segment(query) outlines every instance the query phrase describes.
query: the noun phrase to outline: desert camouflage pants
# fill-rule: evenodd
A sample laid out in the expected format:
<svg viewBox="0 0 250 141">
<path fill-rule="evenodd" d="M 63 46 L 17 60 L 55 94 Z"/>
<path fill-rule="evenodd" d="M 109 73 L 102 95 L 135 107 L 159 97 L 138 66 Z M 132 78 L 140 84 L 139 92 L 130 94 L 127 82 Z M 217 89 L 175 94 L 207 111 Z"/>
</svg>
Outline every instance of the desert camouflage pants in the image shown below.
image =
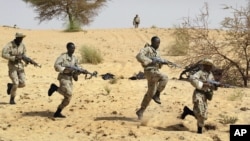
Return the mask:
<svg viewBox="0 0 250 141">
<path fill-rule="evenodd" d="M 15 97 L 16 95 L 17 88 L 20 88 L 25 87 L 25 73 L 23 69 L 19 69 L 15 67 L 12 68 L 11 66 L 9 69 L 9 76 L 12 81 L 12 88 L 10 92 L 11 97 Z"/>
<path fill-rule="evenodd" d="M 199 127 L 203 127 L 205 123 L 205 121 L 207 118 L 207 108 L 208 108 L 206 96 L 203 94 L 195 91 L 193 94 L 193 111 L 195 116 L 197 120 L 197 124 Z"/>
<path fill-rule="evenodd" d="M 162 92 L 164 89 L 168 81 L 168 77 L 160 72 L 158 72 L 160 71 L 155 69 L 151 69 L 149 70 L 145 70 L 144 73 L 148 83 L 148 89 L 145 95 L 144 96 L 143 101 L 142 99 L 141 107 L 146 109 L 146 108 L 149 104 L 156 91 Z"/>
<path fill-rule="evenodd" d="M 60 83 L 57 91 L 62 95 L 64 96 L 64 98 L 61 103 L 58 107 L 58 108 L 63 109 L 68 105 L 69 105 L 72 95 L 73 85 L 72 78 L 68 77 L 70 76 L 64 76 L 66 77 L 62 77 L 59 79 L 59 83 Z"/>
</svg>

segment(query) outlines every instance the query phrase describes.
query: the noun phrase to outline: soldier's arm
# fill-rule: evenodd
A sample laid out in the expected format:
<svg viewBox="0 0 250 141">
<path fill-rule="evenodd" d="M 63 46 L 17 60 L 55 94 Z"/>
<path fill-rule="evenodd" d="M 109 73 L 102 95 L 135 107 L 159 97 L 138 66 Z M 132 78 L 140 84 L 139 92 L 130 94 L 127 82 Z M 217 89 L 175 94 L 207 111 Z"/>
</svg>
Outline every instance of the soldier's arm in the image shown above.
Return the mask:
<svg viewBox="0 0 250 141">
<path fill-rule="evenodd" d="M 66 67 L 61 65 L 64 63 L 63 62 L 63 57 L 61 56 L 59 56 L 56 60 L 54 64 L 54 67 L 57 72 L 63 73 Z"/>
<path fill-rule="evenodd" d="M 199 71 L 195 73 L 196 74 L 191 75 L 189 79 L 192 85 L 196 88 L 200 90 L 206 90 L 204 91 L 211 89 L 213 89 L 213 85 L 206 81 L 207 80 L 202 80 L 200 79 L 202 74 L 202 71 Z"/>
<path fill-rule="evenodd" d="M 10 50 L 11 43 L 8 43 L 2 50 L 2 58 L 12 61 L 15 61 L 16 57 L 11 55 L 10 54 L 9 50 Z"/>
<path fill-rule="evenodd" d="M 146 66 L 152 63 L 152 59 L 151 59 L 146 56 L 147 52 L 147 47 L 146 47 L 142 49 L 141 49 L 139 53 L 137 54 L 136 59 L 144 66 Z"/>
<path fill-rule="evenodd" d="M 26 46 L 23 44 L 22 43 L 23 47 L 23 55 L 27 56 L 26 53 Z"/>
<path fill-rule="evenodd" d="M 191 85 L 195 87 L 196 89 L 200 89 L 201 90 L 203 86 L 203 82 L 200 80 L 199 81 L 200 75 L 200 71 L 197 72 L 189 77 L 189 78 Z"/>
</svg>

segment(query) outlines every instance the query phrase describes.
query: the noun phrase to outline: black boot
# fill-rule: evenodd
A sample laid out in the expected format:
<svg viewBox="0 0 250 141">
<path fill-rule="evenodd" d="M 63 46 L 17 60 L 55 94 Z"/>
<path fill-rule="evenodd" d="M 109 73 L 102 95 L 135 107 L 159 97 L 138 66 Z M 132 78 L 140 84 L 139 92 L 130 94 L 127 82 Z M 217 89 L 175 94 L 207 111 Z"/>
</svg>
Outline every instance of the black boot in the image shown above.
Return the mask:
<svg viewBox="0 0 250 141">
<path fill-rule="evenodd" d="M 198 128 L 197 132 L 198 134 L 202 134 L 202 127 L 197 126 L 199 127 Z"/>
<path fill-rule="evenodd" d="M 160 97 L 160 92 L 158 91 L 157 90 L 155 94 L 152 98 L 157 104 L 161 104 Z"/>
<path fill-rule="evenodd" d="M 9 103 L 13 105 L 14 104 L 16 104 L 14 99 L 16 98 L 14 97 L 10 97 L 10 102 Z"/>
<path fill-rule="evenodd" d="M 190 115 L 194 116 L 194 112 L 191 110 L 186 106 L 183 108 L 183 113 L 182 113 L 180 118 L 182 119 L 186 119 L 184 118 L 188 115 Z"/>
<path fill-rule="evenodd" d="M 48 96 L 51 96 L 56 90 L 57 92 L 58 87 L 54 84 L 52 83 L 50 86 L 49 90 L 48 91 Z"/>
<path fill-rule="evenodd" d="M 14 84 L 9 83 L 7 85 L 7 93 L 9 96 L 13 85 Z"/>
<path fill-rule="evenodd" d="M 145 108 L 141 108 L 136 112 L 136 116 L 137 115 L 139 120 L 141 120 L 143 116 L 143 114 L 145 110 Z"/>
<path fill-rule="evenodd" d="M 54 113 L 54 117 L 59 118 L 65 118 L 67 117 L 61 114 L 62 109 L 58 108 L 56 112 Z"/>
</svg>

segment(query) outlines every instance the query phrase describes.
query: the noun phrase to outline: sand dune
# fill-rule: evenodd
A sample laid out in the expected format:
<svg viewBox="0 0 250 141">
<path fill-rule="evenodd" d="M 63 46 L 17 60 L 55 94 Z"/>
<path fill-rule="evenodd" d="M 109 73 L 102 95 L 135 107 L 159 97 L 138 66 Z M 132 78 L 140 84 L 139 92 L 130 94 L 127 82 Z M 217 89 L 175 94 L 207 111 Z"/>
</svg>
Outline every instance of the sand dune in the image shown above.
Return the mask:
<svg viewBox="0 0 250 141">
<path fill-rule="evenodd" d="M 196 120 L 192 117 L 187 117 L 184 121 L 177 118 L 180 114 L 184 105 L 192 106 L 191 100 L 193 88 L 188 82 L 176 80 L 179 74 L 183 70 L 179 69 L 174 69 L 164 66 L 161 70 L 169 76 L 169 82 L 161 97 L 162 102 L 161 106 L 152 102 L 145 113 L 142 121 L 137 120 L 135 113 L 136 109 L 139 108 L 142 98 L 147 88 L 147 84 L 146 80 L 129 80 L 128 78 L 142 70 L 140 64 L 136 61 L 135 56 L 137 53 L 152 36 L 157 35 L 161 38 L 161 49 L 163 53 L 163 57 L 175 61 L 181 61 L 181 57 L 173 57 L 164 55 L 164 51 L 172 41 L 170 29 L 111 29 L 87 30 L 83 32 L 71 33 L 66 33 L 56 30 L 38 30 L 16 29 L 4 27 L 0 27 L 2 35 L 0 39 L 0 46 L 4 46 L 13 39 L 16 32 L 22 32 L 28 36 L 23 40 L 27 48 L 27 55 L 42 64 L 42 68 L 36 68 L 30 65 L 25 68 L 27 86 L 22 89 L 18 89 L 16 101 L 17 105 L 8 105 L 9 97 L 6 93 L 6 84 L 11 81 L 8 76 L 7 61 L 2 58 L 0 64 L 1 70 L 0 81 L 1 79 L 0 100 L 0 141 L 47 141 L 56 140 L 67 141 L 71 140 L 80 141 L 84 140 L 95 141 L 189 141 L 229 141 L 229 124 L 222 124 L 223 119 L 221 115 L 239 118 L 235 124 L 250 124 L 250 96 L 249 89 L 239 88 L 221 88 L 216 92 L 212 101 L 209 101 L 209 114 L 206 124 L 216 128 L 213 130 L 205 130 L 202 135 L 196 134 Z M 67 50 L 65 46 L 68 41 L 74 42 L 77 46 L 76 55 L 79 56 L 79 49 L 84 45 L 89 45 L 99 50 L 104 58 L 104 62 L 98 65 L 84 64 L 80 64 L 89 71 L 97 70 L 99 74 L 112 73 L 118 78 L 123 77 L 123 79 L 118 79 L 117 84 L 110 84 L 108 80 L 103 80 L 100 76 L 89 80 L 85 80 L 83 75 L 80 77 L 78 82 L 74 82 L 74 94 L 71 103 L 62 113 L 68 117 L 65 119 L 54 119 L 53 114 L 61 101 L 62 96 L 57 93 L 50 97 L 47 96 L 47 91 L 51 82 L 58 84 L 57 79 L 57 74 L 53 67 L 54 62 L 58 55 Z M 109 88 L 111 93 L 107 93 L 105 88 Z"/>
</svg>

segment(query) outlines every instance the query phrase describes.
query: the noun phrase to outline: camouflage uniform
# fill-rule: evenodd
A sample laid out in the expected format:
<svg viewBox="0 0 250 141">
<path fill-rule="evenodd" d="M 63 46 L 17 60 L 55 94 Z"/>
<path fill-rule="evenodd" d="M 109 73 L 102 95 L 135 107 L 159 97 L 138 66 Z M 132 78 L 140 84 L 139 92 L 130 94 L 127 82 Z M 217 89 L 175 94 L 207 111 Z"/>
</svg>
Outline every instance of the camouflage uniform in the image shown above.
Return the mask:
<svg viewBox="0 0 250 141">
<path fill-rule="evenodd" d="M 155 57 L 159 57 L 159 52 L 149 45 L 146 46 L 140 50 L 136 57 L 137 59 L 141 64 L 144 69 L 145 78 L 147 79 L 148 83 L 148 89 L 143 99 L 141 104 L 141 108 L 146 109 L 146 108 L 149 104 L 156 91 L 161 92 L 163 91 L 168 81 L 168 77 L 160 72 L 159 71 L 162 65 L 160 64 L 152 64 L 152 60 L 149 58 Z"/>
<path fill-rule="evenodd" d="M 70 102 L 72 96 L 73 84 L 72 80 L 74 75 L 68 74 L 63 73 L 64 70 L 66 66 L 77 66 L 78 68 L 78 59 L 73 54 L 71 58 L 67 53 L 62 53 L 57 59 L 54 65 L 55 70 L 58 72 L 59 72 L 58 77 L 59 83 L 60 83 L 58 88 L 57 91 L 58 92 L 62 95 L 64 96 L 64 98 L 62 102 L 58 107 L 58 108 L 62 109 L 66 107 Z"/>
<path fill-rule="evenodd" d="M 214 76 L 213 76 L 212 72 L 209 72 L 209 73 L 202 70 L 200 70 L 194 74 L 190 76 L 190 81 L 192 85 L 196 88 L 193 93 L 193 110 L 196 120 L 197 118 L 197 123 L 198 127 L 202 127 L 204 126 L 204 122 L 207 118 L 207 107 L 208 109 L 207 100 L 207 95 L 205 94 L 212 94 L 213 92 L 213 90 L 207 87 L 203 87 L 203 82 L 207 81 L 208 80 L 214 80 Z"/>
<path fill-rule="evenodd" d="M 17 88 L 21 88 L 25 86 L 25 80 L 24 63 L 20 60 L 16 60 L 16 56 L 21 54 L 26 55 L 26 49 L 24 44 L 22 43 L 18 46 L 16 45 L 14 41 L 11 41 L 3 48 L 2 52 L 2 56 L 3 58 L 8 60 L 8 62 L 9 76 L 12 81 L 12 87 L 10 93 L 11 97 L 13 97 L 14 98 L 16 96 L 16 92 Z"/>
</svg>

